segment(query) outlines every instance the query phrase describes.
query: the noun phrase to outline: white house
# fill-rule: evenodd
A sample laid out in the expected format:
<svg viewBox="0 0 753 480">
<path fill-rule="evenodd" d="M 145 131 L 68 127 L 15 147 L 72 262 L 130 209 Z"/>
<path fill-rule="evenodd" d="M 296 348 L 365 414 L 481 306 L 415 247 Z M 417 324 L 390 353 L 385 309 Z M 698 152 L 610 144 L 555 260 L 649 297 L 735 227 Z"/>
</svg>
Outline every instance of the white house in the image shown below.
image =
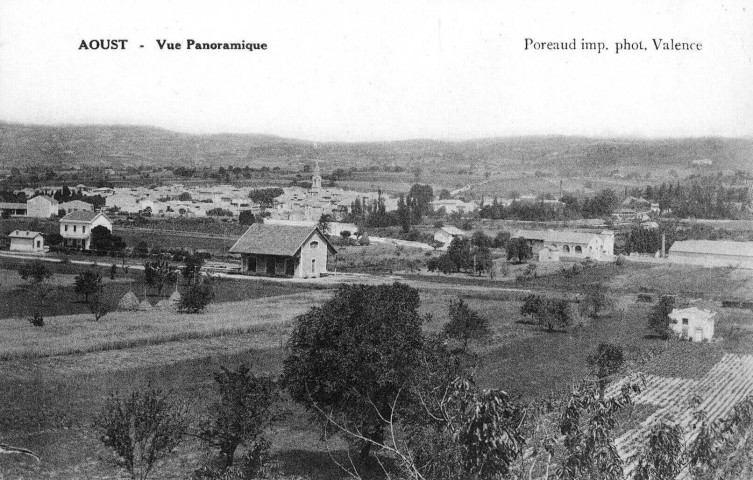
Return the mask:
<svg viewBox="0 0 753 480">
<path fill-rule="evenodd" d="M 538 262 L 556 262 L 560 261 L 560 252 L 559 248 L 552 246 L 543 246 L 538 252 Z"/>
<path fill-rule="evenodd" d="M 437 231 L 434 235 L 434 240 L 438 242 L 442 242 L 444 244 L 444 248 L 448 247 L 454 238 L 466 236 L 468 233 L 453 226 L 444 226 Z"/>
<path fill-rule="evenodd" d="M 72 200 L 72 201 L 61 203 L 59 205 L 59 210 L 63 210 L 67 214 L 76 211 L 93 211 L 94 209 L 93 205 L 89 203 L 78 200 Z"/>
<path fill-rule="evenodd" d="M 103 226 L 112 232 L 112 223 L 110 219 L 102 213 L 98 212 L 76 211 L 67 215 L 60 220 L 60 235 L 64 238 L 63 246 L 85 249 L 90 249 L 91 235 L 91 230 L 98 226 Z"/>
<path fill-rule="evenodd" d="M 583 258 L 589 258 L 595 260 L 614 260 L 614 231 L 604 230 L 600 234 L 584 232 L 545 230 L 540 231 L 528 230 L 519 230 L 513 234 L 511 238 L 524 238 L 531 247 L 534 255 L 538 255 L 539 250 L 545 247 L 549 247 L 558 249 L 562 257 Z"/>
<path fill-rule="evenodd" d="M 274 225 L 254 223 L 246 231 L 230 249 L 231 253 L 241 254 L 242 266 L 241 271 L 254 274 L 274 276 L 284 276 L 300 278 L 317 277 L 327 272 L 327 262 L 329 254 L 336 254 L 336 250 L 316 226 Z"/>
<path fill-rule="evenodd" d="M 58 214 L 58 202 L 52 198 L 44 195 L 40 195 L 27 200 L 27 216 L 38 218 L 49 218 Z"/>
<path fill-rule="evenodd" d="M 10 242 L 10 250 L 13 251 L 38 252 L 44 252 L 44 239 L 41 232 L 16 230 L 9 234 Z"/>
<path fill-rule="evenodd" d="M 713 338 L 716 319 L 716 312 L 713 312 L 693 307 L 682 309 L 675 309 L 668 315 L 671 320 L 670 327 L 677 335 L 684 339 L 688 339 L 692 341 L 708 341 Z"/>
</svg>

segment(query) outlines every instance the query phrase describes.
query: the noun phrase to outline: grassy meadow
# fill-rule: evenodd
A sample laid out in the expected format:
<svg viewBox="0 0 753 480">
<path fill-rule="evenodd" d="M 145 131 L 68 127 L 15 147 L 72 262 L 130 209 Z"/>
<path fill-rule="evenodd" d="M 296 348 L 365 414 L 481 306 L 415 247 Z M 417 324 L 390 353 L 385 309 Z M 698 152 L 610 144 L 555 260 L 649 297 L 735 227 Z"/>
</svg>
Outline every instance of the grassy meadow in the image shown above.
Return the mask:
<svg viewBox="0 0 753 480">
<path fill-rule="evenodd" d="M 222 366 L 249 365 L 255 373 L 280 374 L 286 353 L 284 346 L 295 316 L 331 297 L 333 291 L 258 281 L 220 281 L 217 301 L 203 314 L 185 315 L 163 312 L 112 312 L 96 323 L 90 313 L 46 316 L 47 326 L 37 329 L 21 318 L 0 318 L 0 441 L 32 449 L 43 458 L 39 464 L 25 457 L 0 455 L 0 472 L 10 478 L 125 478 L 113 455 L 100 444 L 90 425 L 108 395 L 155 385 L 189 399 L 197 426 L 214 400 L 211 377 Z M 717 301 L 704 300 L 704 308 L 712 307 L 720 312 L 715 341 L 707 343 L 656 340 L 646 334 L 646 316 L 652 304 L 638 301 L 637 293 L 647 290 L 665 293 L 695 291 L 696 277 L 719 278 L 709 292 L 711 296 L 737 285 L 741 289 L 750 279 L 749 274 L 674 266 L 627 265 L 623 267 L 608 265 L 587 268 L 579 275 L 568 277 L 559 273 L 511 284 L 469 278 L 467 282 L 432 281 L 421 275 L 403 281 L 420 289 L 420 312 L 433 318 L 423 326 L 427 332 L 440 331 L 448 320 L 447 303 L 460 297 L 490 320 L 491 336 L 471 345 L 481 357 L 476 379 L 482 387 L 501 388 L 524 400 L 551 393 L 561 394 L 589 371 L 585 359 L 601 341 L 622 345 L 631 367 L 655 375 L 700 378 L 726 353 L 753 354 L 753 314 L 750 310 L 722 309 Z M 334 465 L 307 413 L 288 400 L 280 404 L 281 419 L 269 434 L 273 444 L 272 469 L 279 479 L 312 480 L 349 478 Z M 604 283 L 615 303 L 596 319 L 581 319 L 565 332 L 543 332 L 518 312 L 526 289 L 553 295 L 574 295 L 593 282 Z M 212 456 L 198 441 L 190 439 L 156 470 L 152 478 L 185 478 Z M 10 279 L 17 272 L 5 269 L 2 304 L 11 303 L 5 293 L 23 291 L 23 283 Z M 54 278 L 56 288 L 65 290 L 73 273 L 58 272 Z M 333 456 L 345 459 L 343 444 L 334 444 Z M 634 416 L 645 416 L 651 411 L 637 407 Z M 134 287 L 121 278 L 121 287 Z"/>
</svg>

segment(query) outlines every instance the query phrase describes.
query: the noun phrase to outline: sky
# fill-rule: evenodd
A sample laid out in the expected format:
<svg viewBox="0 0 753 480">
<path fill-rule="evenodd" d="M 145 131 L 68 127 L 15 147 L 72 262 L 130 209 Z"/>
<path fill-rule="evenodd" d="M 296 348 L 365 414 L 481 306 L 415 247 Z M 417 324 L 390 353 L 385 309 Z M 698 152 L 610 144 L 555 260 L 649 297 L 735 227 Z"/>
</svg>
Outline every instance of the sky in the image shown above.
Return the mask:
<svg viewBox="0 0 753 480">
<path fill-rule="evenodd" d="M 543 0 L 535 2 L 455 0 L 362 1 L 358 0 L 198 1 L 0 0 L 0 121 L 47 124 L 138 124 L 192 133 L 260 133 L 320 141 L 393 140 L 423 138 L 454 140 L 485 137 L 541 134 L 662 137 L 697 136 L 753 136 L 753 4 L 744 0 L 683 0 L 614 2 Z M 201 42 L 266 42 L 267 51 L 186 51 L 186 40 Z M 524 50 L 526 37 L 538 42 L 602 41 L 609 50 Z M 655 51 L 652 38 L 703 43 L 702 51 Z M 82 39 L 129 39 L 125 50 L 81 50 Z M 615 52 L 616 41 L 642 42 L 648 50 Z M 157 39 L 183 43 L 182 50 L 159 50 Z"/>
</svg>

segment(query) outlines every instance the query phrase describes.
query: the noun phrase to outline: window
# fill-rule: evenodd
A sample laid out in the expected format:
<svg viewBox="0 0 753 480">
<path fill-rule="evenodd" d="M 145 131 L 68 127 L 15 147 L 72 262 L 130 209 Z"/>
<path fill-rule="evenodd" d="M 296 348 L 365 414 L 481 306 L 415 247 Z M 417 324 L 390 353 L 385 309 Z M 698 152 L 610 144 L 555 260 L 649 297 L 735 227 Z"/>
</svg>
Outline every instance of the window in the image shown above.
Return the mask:
<svg viewBox="0 0 753 480">
<path fill-rule="evenodd" d="M 73 232 L 75 233 L 77 229 L 77 226 L 75 225 L 73 225 Z"/>
<path fill-rule="evenodd" d="M 688 318 L 683 318 L 682 321 L 682 325 L 688 325 L 689 321 Z"/>
<path fill-rule="evenodd" d="M 82 226 L 82 233 L 86 233 L 86 227 L 84 226 Z"/>
<path fill-rule="evenodd" d="M 312 259 L 311 265 L 312 267 L 312 274 L 316 273 L 316 259 Z"/>
<path fill-rule="evenodd" d="M 317 241 L 312 241 L 310 244 L 310 248 L 313 249 L 314 249 L 318 248 L 319 242 Z"/>
<path fill-rule="evenodd" d="M 66 225 L 68 224 L 64 225 L 64 231 L 67 232 L 68 230 L 68 225 Z"/>
</svg>

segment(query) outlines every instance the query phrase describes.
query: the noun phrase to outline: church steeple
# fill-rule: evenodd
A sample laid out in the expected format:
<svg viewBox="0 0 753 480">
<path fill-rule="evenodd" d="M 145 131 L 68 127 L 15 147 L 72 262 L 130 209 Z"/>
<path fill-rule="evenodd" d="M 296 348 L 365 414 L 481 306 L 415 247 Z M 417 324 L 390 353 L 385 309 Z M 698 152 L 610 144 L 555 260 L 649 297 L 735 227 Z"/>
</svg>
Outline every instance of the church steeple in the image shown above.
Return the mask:
<svg viewBox="0 0 753 480">
<path fill-rule="evenodd" d="M 312 182 L 311 187 L 311 191 L 318 193 L 321 189 L 321 183 L 322 179 L 321 179 L 319 163 L 317 160 L 315 167 L 313 175 L 311 180 Z"/>
</svg>

